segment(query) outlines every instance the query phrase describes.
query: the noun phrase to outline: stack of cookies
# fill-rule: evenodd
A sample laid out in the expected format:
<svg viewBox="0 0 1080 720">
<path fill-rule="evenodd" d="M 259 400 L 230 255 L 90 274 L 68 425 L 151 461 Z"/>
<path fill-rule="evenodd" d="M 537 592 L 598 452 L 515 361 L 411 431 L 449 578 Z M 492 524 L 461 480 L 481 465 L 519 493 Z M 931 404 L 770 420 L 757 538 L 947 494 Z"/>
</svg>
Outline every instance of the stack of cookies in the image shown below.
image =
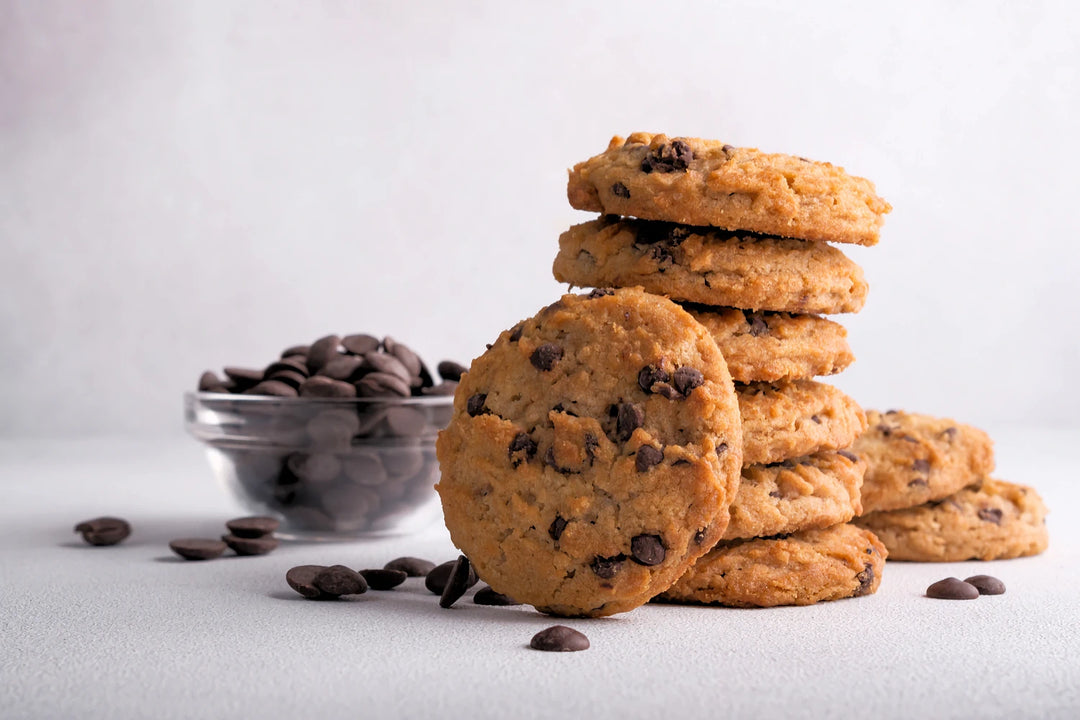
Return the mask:
<svg viewBox="0 0 1080 720">
<path fill-rule="evenodd" d="M 821 315 L 858 312 L 868 292 L 861 268 L 830 243 L 876 244 L 888 204 L 876 195 L 873 184 L 828 164 L 705 140 L 637 133 L 626 139 L 614 138 L 607 151 L 573 168 L 567 190 L 572 207 L 603 214 L 562 234 L 554 269 L 555 278 L 576 286 L 603 288 L 638 287 L 681 303 L 711 335 L 726 358 L 737 392 L 744 436 L 741 486 L 730 506 L 730 520 L 720 542 L 663 595 L 663 599 L 740 606 L 806 604 L 875 592 L 886 552 L 873 533 L 847 523 L 862 511 L 859 494 L 866 465 L 849 449 L 868 424 L 860 406 L 840 391 L 813 378 L 838 373 L 854 361 L 843 326 Z M 663 392 L 662 378 L 641 377 L 638 382 L 645 391 Z"/>
<path fill-rule="evenodd" d="M 947 419 L 896 411 L 884 412 L 868 411 L 869 428 L 857 441 L 853 449 L 868 464 L 862 491 L 862 515 L 855 523 L 876 533 L 887 548 L 890 559 L 929 562 L 1005 559 L 1038 554 L 1047 548 L 1046 506 L 1033 488 L 990 478 L 995 465 L 992 440 L 984 431 Z"/>
</svg>

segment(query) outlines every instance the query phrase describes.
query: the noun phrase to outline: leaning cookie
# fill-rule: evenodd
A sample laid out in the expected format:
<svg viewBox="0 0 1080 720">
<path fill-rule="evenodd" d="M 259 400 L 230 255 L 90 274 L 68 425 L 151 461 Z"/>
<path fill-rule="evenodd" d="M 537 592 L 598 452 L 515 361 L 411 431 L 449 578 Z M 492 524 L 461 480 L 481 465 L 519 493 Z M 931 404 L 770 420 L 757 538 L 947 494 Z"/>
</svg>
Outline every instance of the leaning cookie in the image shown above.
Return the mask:
<svg viewBox="0 0 1080 720">
<path fill-rule="evenodd" d="M 888 549 L 891 559 L 924 562 L 943 562 L 1006 559 L 1039 554 L 1048 547 L 1048 534 L 1045 522 L 1047 508 L 1035 490 L 1030 487 L 987 478 L 975 486 L 964 489 L 944 499 L 913 508 L 871 513 L 854 521 L 859 525 L 876 533 Z"/>
<path fill-rule="evenodd" d="M 725 358 L 734 381 L 739 383 L 774 382 L 781 380 L 805 379 L 839 373 L 855 360 L 847 339 L 847 332 L 843 325 L 819 316 L 772 312 L 756 312 L 731 308 L 686 304 L 685 308 L 712 334 Z"/>
<path fill-rule="evenodd" d="M 849 524 L 842 524 L 823 529 L 810 530 L 787 536 L 746 540 L 721 543 L 702 558 L 671 588 L 658 599 L 673 602 L 715 604 L 734 607 L 769 607 L 787 605 L 808 605 L 820 602 L 873 594 L 879 586 L 887 550 L 872 533 Z"/>
<path fill-rule="evenodd" d="M 868 467 L 863 488 L 863 513 L 912 507 L 944 498 L 990 475 L 994 468 L 993 441 L 982 430 L 947 419 L 899 411 L 879 412 L 870 409 L 867 413 L 868 428 L 855 442 L 852 451 L 867 461 Z"/>
<path fill-rule="evenodd" d="M 845 449 L 866 429 L 866 417 L 862 409 L 852 398 L 833 386 L 808 379 L 777 383 L 758 383 L 736 386 L 743 426 L 744 449 L 743 460 L 745 465 L 769 464 L 818 452 Z"/>
<path fill-rule="evenodd" d="M 578 286 L 607 287 L 642 286 L 645 290 L 681 301 L 754 310 L 825 314 L 858 312 L 863 306 L 868 292 L 862 269 L 836 248 L 828 244 L 645 221 L 605 217 L 571 227 L 560 236 L 560 248 L 553 265 L 555 279 Z"/>
<path fill-rule="evenodd" d="M 614 137 L 605 152 L 575 166 L 569 175 L 568 190 L 569 203 L 577 209 L 649 219 L 756 232 L 812 240 L 871 245 L 878 243 L 880 228 L 891 206 L 878 196 L 871 181 L 845 173 L 844 168 L 795 156 L 765 153 L 753 148 L 738 148 L 721 142 L 638 132 L 625 139 Z"/>
<path fill-rule="evenodd" d="M 860 495 L 865 463 L 845 451 L 819 453 L 771 465 L 755 465 L 743 468 L 738 492 L 730 507 L 730 522 L 722 540 L 771 536 L 827 527 L 849 521 L 861 511 Z"/>
<path fill-rule="evenodd" d="M 498 591 L 553 615 L 598 616 L 630 610 L 667 588 L 724 533 L 741 466 L 741 425 L 732 382 L 716 343 L 697 322 L 673 302 L 632 289 L 566 296 L 498 338 L 461 379 L 450 424 L 437 438 L 441 477 L 438 487 L 451 540 L 471 559 L 480 577 Z"/>
</svg>

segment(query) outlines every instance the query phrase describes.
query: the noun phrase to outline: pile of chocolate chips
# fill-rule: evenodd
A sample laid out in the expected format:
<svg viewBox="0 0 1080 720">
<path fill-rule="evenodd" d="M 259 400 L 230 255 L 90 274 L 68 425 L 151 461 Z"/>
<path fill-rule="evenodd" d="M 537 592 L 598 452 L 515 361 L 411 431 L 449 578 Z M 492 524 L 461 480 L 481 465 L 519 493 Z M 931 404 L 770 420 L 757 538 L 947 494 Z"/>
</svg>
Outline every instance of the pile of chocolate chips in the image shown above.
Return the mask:
<svg viewBox="0 0 1080 720">
<path fill-rule="evenodd" d="M 280 397 L 341 398 L 404 397 L 430 395 L 453 395 L 461 375 L 468 369 L 454 361 L 442 361 L 437 367 L 442 382 L 436 383 L 433 376 L 419 356 L 407 346 L 388 336 L 381 340 L 368 334 L 327 335 L 308 345 L 296 345 L 285 349 L 277 359 L 264 368 L 224 367 L 224 380 L 211 371 L 204 372 L 198 382 L 198 391 Z"/>
<path fill-rule="evenodd" d="M 181 538 L 170 541 L 169 546 L 171 550 L 185 560 L 206 560 L 219 558 L 229 547 L 237 556 L 250 556 L 267 554 L 278 547 L 279 541 L 274 535 L 280 522 L 275 518 L 263 516 L 250 516 L 230 520 L 225 524 L 229 532 L 218 540 L 210 538 Z"/>
</svg>

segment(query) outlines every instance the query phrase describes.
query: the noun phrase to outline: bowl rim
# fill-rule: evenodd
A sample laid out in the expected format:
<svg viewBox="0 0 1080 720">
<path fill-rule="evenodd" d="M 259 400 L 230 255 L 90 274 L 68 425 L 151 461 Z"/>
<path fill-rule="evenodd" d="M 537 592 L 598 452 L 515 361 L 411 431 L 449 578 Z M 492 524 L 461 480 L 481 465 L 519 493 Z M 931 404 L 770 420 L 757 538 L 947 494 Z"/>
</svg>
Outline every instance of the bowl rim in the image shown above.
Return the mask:
<svg viewBox="0 0 1080 720">
<path fill-rule="evenodd" d="M 185 391 L 183 397 L 186 402 L 226 401 L 252 405 L 290 405 L 294 406 L 311 405 L 328 405 L 368 406 L 377 405 L 420 406 L 452 406 L 455 395 L 437 395 L 398 397 L 394 396 L 341 398 L 303 397 L 284 397 L 261 395 L 250 395 L 202 391 Z"/>
</svg>

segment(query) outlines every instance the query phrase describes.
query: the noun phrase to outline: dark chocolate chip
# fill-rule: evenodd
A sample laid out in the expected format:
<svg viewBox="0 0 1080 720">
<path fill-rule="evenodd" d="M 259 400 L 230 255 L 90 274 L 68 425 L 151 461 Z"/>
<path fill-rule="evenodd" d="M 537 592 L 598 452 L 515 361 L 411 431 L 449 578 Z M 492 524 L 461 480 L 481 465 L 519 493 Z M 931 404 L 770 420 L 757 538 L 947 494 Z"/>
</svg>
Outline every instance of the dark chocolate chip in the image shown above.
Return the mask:
<svg viewBox="0 0 1080 720">
<path fill-rule="evenodd" d="M 555 625 L 535 634 L 530 641 L 530 648 L 538 650 L 552 652 L 570 652 L 587 650 L 590 646 L 589 640 L 583 633 L 562 625 Z"/>
<path fill-rule="evenodd" d="M 490 410 L 485 405 L 487 394 L 478 393 L 469 397 L 466 404 L 467 412 L 469 416 L 474 417 L 485 414 L 489 414 Z"/>
<path fill-rule="evenodd" d="M 460 555 L 458 559 L 454 562 L 440 598 L 439 605 L 445 609 L 450 608 L 476 581 L 476 575 L 466 555 Z"/>
<path fill-rule="evenodd" d="M 265 378 L 270 379 L 276 374 L 282 372 L 296 372 L 300 373 L 305 377 L 309 376 L 306 362 L 303 357 L 295 356 L 287 356 L 270 364 L 265 370 Z"/>
<path fill-rule="evenodd" d="M 408 382 L 395 375 L 381 372 L 370 372 L 355 384 L 356 393 L 362 397 L 407 397 L 411 395 L 411 388 Z"/>
<path fill-rule="evenodd" d="M 875 578 L 875 574 L 873 566 L 870 562 L 864 565 L 864 570 L 856 575 L 859 585 L 854 594 L 855 597 L 863 596 L 869 593 Z"/>
<path fill-rule="evenodd" d="M 589 292 L 586 297 L 589 299 L 595 299 L 606 296 L 614 296 L 614 290 L 610 288 L 596 288 Z"/>
<path fill-rule="evenodd" d="M 539 370 L 544 371 L 550 371 L 558 361 L 562 359 L 564 352 L 563 348 L 555 344 L 547 343 L 536 348 L 530 356 L 530 361 L 533 366 Z"/>
<path fill-rule="evenodd" d="M 589 461 L 590 465 L 592 465 L 596 456 L 596 451 L 599 447 L 599 441 L 597 437 L 589 432 L 584 435 L 584 448 L 586 456 Z"/>
<path fill-rule="evenodd" d="M 349 383 L 322 376 L 315 376 L 306 380 L 299 388 L 299 397 L 324 398 L 351 398 L 357 396 L 357 388 Z"/>
<path fill-rule="evenodd" d="M 549 536 L 555 541 L 558 542 L 568 523 L 565 519 L 557 515 L 551 524 L 548 531 Z"/>
<path fill-rule="evenodd" d="M 343 381 L 351 380 L 366 363 L 363 357 L 352 355 L 340 355 L 331 359 L 317 371 L 317 375 Z"/>
<path fill-rule="evenodd" d="M 810 419 L 816 424 L 821 424 L 822 421 L 819 415 L 815 414 L 813 415 L 812 415 Z"/>
<path fill-rule="evenodd" d="M 693 540 L 696 545 L 701 545 L 704 541 L 706 537 L 706 533 L 705 529 L 700 529 L 694 534 Z"/>
<path fill-rule="evenodd" d="M 980 593 L 978 589 L 973 585 L 954 577 L 950 577 L 934 583 L 929 586 L 926 591 L 926 596 L 931 598 L 940 599 L 951 599 L 966 600 L 978 598 Z"/>
<path fill-rule="evenodd" d="M 317 340 L 311 344 L 307 357 L 307 365 L 309 372 L 313 374 L 323 367 L 328 362 L 339 354 L 338 349 L 341 343 L 341 338 L 336 335 L 328 335 Z"/>
<path fill-rule="evenodd" d="M 523 324 L 518 324 L 512 329 L 508 338 L 510 342 L 517 342 L 521 337 L 523 330 Z"/>
<path fill-rule="evenodd" d="M 653 392 L 654 385 L 669 382 L 670 376 L 665 370 L 653 365 L 644 366 L 639 372 L 638 379 L 638 384 L 641 389 L 648 394 Z"/>
<path fill-rule="evenodd" d="M 410 378 L 419 377 L 423 364 L 421 359 L 411 348 L 389 336 L 383 338 L 383 345 L 386 351 L 403 365 L 408 372 Z"/>
<path fill-rule="evenodd" d="M 603 579 L 613 579 L 622 567 L 625 557 L 622 555 L 612 557 L 595 557 L 590 566 L 591 570 L 599 577 Z"/>
<path fill-rule="evenodd" d="M 237 367 L 226 367 L 224 370 L 225 374 L 239 386 L 250 387 L 263 380 L 265 374 L 263 370 Z"/>
<path fill-rule="evenodd" d="M 929 460 L 920 458 L 915 460 L 912 465 L 912 470 L 923 474 L 929 473 L 931 468 Z"/>
<path fill-rule="evenodd" d="M 519 433 L 511 442 L 508 449 L 508 457 L 511 459 L 513 467 L 518 467 L 524 459 L 525 461 L 533 459 L 537 452 L 537 443 L 526 433 Z M 520 453 L 525 457 L 518 456 L 514 456 Z"/>
<path fill-rule="evenodd" d="M 838 454 L 852 462 L 858 462 L 858 456 L 850 451 L 845 449 L 837 450 L 837 454 Z"/>
<path fill-rule="evenodd" d="M 232 519 L 226 522 L 226 526 L 233 535 L 242 538 L 255 538 L 270 534 L 276 531 L 280 525 L 278 519 L 266 516 L 250 516 Z"/>
<path fill-rule="evenodd" d="M 456 362 L 448 360 L 443 360 L 437 366 L 437 370 L 440 376 L 445 380 L 459 382 L 462 376 L 469 368 Z"/>
<path fill-rule="evenodd" d="M 265 535 L 257 538 L 241 537 L 232 534 L 222 535 L 222 541 L 239 556 L 248 556 L 263 555 L 271 552 L 278 547 L 280 541 L 271 535 Z"/>
<path fill-rule="evenodd" d="M 291 357 L 297 357 L 306 356 L 310 351 L 310 345 L 295 345 L 283 350 L 280 356 L 283 359 Z"/>
<path fill-rule="evenodd" d="M 1005 585 L 1001 580 L 995 577 L 987 575 L 976 575 L 965 579 L 965 582 L 973 586 L 983 595 L 999 595 L 1005 593 Z"/>
<path fill-rule="evenodd" d="M 728 451 L 729 447 L 726 442 L 722 442 L 717 445 L 715 450 L 715 454 L 719 457 L 723 455 Z"/>
<path fill-rule="evenodd" d="M 475 593 L 473 599 L 474 603 L 479 605 L 496 606 L 513 606 L 521 604 L 509 596 L 495 591 L 489 586 L 484 586 Z"/>
<path fill-rule="evenodd" d="M 735 146 L 728 144 L 724 144 L 721 149 L 725 154 L 730 154 L 736 150 Z"/>
<path fill-rule="evenodd" d="M 404 570 L 384 569 L 365 569 L 360 571 L 360 574 L 367 583 L 370 589 L 378 591 L 384 591 L 389 590 L 403 583 L 408 576 Z"/>
<path fill-rule="evenodd" d="M 362 356 L 365 366 L 375 372 L 388 374 L 398 378 L 408 385 L 414 375 L 403 362 L 396 357 L 390 354 L 375 352 L 370 352 Z"/>
<path fill-rule="evenodd" d="M 616 182 L 611 187 L 611 193 L 615 196 L 628 199 L 631 195 L 629 190 L 622 182 Z"/>
<path fill-rule="evenodd" d="M 311 585 L 318 589 L 322 594 L 333 597 L 348 595 L 362 594 L 367 591 L 368 587 L 366 580 L 358 573 L 350 568 L 343 565 L 334 565 L 325 568 L 316 573 L 311 581 Z"/>
<path fill-rule="evenodd" d="M 182 538 L 170 541 L 169 546 L 172 551 L 186 560 L 206 560 L 218 558 L 223 554 L 227 547 L 226 543 L 218 540 L 201 538 Z"/>
<path fill-rule="evenodd" d="M 292 385 L 276 379 L 259 382 L 254 386 L 245 390 L 243 394 L 250 395 L 257 395 L 275 397 L 295 397 L 299 394 L 297 388 Z"/>
<path fill-rule="evenodd" d="M 437 595 L 442 595 L 450 578 L 457 561 L 448 561 L 430 570 L 425 577 L 425 587 L 431 592 Z M 470 568 L 470 573 L 468 577 L 468 587 L 475 585 L 478 580 L 474 569 Z"/>
<path fill-rule="evenodd" d="M 638 472 L 645 472 L 662 462 L 663 458 L 663 451 L 649 445 L 643 445 L 637 450 L 635 462 L 635 466 Z"/>
<path fill-rule="evenodd" d="M 616 420 L 616 437 L 618 441 L 624 442 L 628 440 L 636 429 L 643 426 L 645 418 L 645 411 L 640 405 L 632 403 L 620 403 L 618 406 Z"/>
<path fill-rule="evenodd" d="M 749 326 L 749 331 L 752 337 L 759 337 L 768 334 L 769 330 L 768 324 L 760 313 L 744 311 L 744 316 L 746 321 Z"/>
<path fill-rule="evenodd" d="M 686 171 L 694 156 L 692 150 L 687 143 L 681 140 L 675 140 L 662 145 L 646 155 L 641 164 L 641 170 L 646 173 L 656 172 L 665 173 Z"/>
<path fill-rule="evenodd" d="M 782 493 L 778 490 L 773 490 L 769 492 L 769 496 L 775 498 L 781 498 L 783 497 Z"/>
<path fill-rule="evenodd" d="M 405 572 L 408 577 L 421 577 L 425 576 L 436 567 L 435 563 L 424 559 L 407 556 L 394 559 L 384 565 L 384 569 L 401 571 Z"/>
<path fill-rule="evenodd" d="M 362 355 L 372 352 L 376 352 L 380 346 L 380 341 L 376 338 L 370 335 L 364 334 L 353 334 L 341 338 L 340 345 L 344 347 L 346 351 L 354 355 Z"/>
<path fill-rule="evenodd" d="M 74 532 L 81 533 L 85 543 L 96 546 L 111 546 L 119 543 L 129 536 L 131 532 L 131 526 L 126 520 L 115 517 L 104 516 L 81 522 L 74 527 Z"/>
<path fill-rule="evenodd" d="M 980 519 L 986 522 L 990 522 L 996 525 L 1000 525 L 1003 518 L 1003 510 L 996 508 L 981 508 L 977 514 Z"/>
<path fill-rule="evenodd" d="M 641 534 L 631 539 L 631 555 L 636 563 L 646 566 L 654 566 L 662 563 L 666 555 L 666 551 L 661 537 L 657 535 Z"/>
<path fill-rule="evenodd" d="M 321 591 L 312 584 L 315 577 L 327 567 L 316 565 L 301 565 L 289 569 L 286 574 L 286 581 L 291 588 L 304 597 L 310 599 L 316 599 L 325 597 Z"/>
<path fill-rule="evenodd" d="M 199 377 L 198 388 L 199 392 L 225 392 L 227 391 L 221 379 L 214 373 L 210 371 L 206 371 Z"/>
<path fill-rule="evenodd" d="M 701 386 L 704 382 L 703 374 L 698 370 L 689 366 L 684 366 L 675 370 L 673 377 L 673 383 L 676 389 L 684 396 L 689 395 L 692 390 Z"/>
<path fill-rule="evenodd" d="M 278 370 L 268 377 L 268 380 L 277 381 L 288 385 L 297 390 L 305 382 L 308 377 L 306 373 L 302 373 L 298 371 L 284 370 Z"/>
</svg>

